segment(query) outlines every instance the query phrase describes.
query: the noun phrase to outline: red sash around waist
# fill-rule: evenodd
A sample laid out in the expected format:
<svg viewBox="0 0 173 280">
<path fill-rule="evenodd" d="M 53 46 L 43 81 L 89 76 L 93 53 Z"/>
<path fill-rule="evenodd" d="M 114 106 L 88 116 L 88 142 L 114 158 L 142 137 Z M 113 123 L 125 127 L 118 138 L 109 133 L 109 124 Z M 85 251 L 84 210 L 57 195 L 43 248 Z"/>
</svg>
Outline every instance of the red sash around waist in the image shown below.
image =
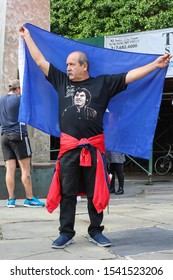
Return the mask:
<svg viewBox="0 0 173 280">
<path fill-rule="evenodd" d="M 63 154 L 70 150 L 74 149 L 78 147 L 81 148 L 80 159 L 80 165 L 86 167 L 91 165 L 91 155 L 89 149 L 88 150 L 89 144 L 97 149 L 97 162 L 95 182 L 93 199 L 93 203 L 98 213 L 103 211 L 108 204 L 110 197 L 108 184 L 109 180 L 108 176 L 103 160 L 102 156 L 105 152 L 104 143 L 104 135 L 102 134 L 88 138 L 83 138 L 79 140 L 62 132 L 60 142 L 60 151 L 58 156 L 58 160 L 56 164 L 56 169 L 54 174 L 52 180 L 47 197 L 46 206 L 48 212 L 52 213 L 58 206 L 60 202 L 61 198 L 60 174 L 60 163 L 59 159 L 63 156 Z"/>
</svg>

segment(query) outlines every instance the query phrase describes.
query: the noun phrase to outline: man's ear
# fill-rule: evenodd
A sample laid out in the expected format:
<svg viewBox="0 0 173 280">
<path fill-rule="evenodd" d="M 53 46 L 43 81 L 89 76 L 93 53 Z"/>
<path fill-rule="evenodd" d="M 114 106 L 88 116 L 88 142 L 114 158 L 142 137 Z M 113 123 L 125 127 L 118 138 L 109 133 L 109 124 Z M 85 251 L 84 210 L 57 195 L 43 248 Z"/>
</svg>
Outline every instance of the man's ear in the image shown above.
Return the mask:
<svg viewBox="0 0 173 280">
<path fill-rule="evenodd" d="M 83 64 L 84 66 L 84 70 L 87 71 L 88 71 L 88 65 L 85 61 Z"/>
</svg>

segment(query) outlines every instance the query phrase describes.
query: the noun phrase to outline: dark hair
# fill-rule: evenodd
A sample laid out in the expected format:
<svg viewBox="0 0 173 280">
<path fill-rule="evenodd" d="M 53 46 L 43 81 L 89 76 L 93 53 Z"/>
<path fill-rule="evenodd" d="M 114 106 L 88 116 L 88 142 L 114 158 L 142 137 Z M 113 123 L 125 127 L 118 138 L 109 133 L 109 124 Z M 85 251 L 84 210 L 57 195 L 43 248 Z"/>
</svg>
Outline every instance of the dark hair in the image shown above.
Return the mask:
<svg viewBox="0 0 173 280">
<path fill-rule="evenodd" d="M 91 95 L 89 91 L 85 88 L 77 88 L 76 92 L 74 96 L 75 96 L 77 92 L 82 93 L 80 92 L 84 92 L 86 96 L 86 104 L 84 105 L 88 106 L 91 100 Z"/>
<path fill-rule="evenodd" d="M 9 86 L 9 92 L 14 91 L 19 88 L 21 87 L 16 87 L 10 88 Z"/>
</svg>

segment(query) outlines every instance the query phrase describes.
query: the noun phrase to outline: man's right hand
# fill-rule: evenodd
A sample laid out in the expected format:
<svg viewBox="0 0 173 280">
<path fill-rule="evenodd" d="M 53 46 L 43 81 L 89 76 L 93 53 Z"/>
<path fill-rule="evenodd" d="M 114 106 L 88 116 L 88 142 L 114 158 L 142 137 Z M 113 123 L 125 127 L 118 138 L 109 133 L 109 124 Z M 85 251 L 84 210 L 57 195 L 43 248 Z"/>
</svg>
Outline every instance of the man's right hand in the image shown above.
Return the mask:
<svg viewBox="0 0 173 280">
<path fill-rule="evenodd" d="M 26 38 L 24 37 L 30 34 L 28 29 L 24 26 L 22 25 L 19 29 L 19 34 L 22 38 Z"/>
<path fill-rule="evenodd" d="M 49 67 L 49 63 L 45 58 L 33 40 L 31 34 L 30 36 L 30 31 L 24 26 L 22 25 L 19 29 L 19 35 L 24 39 L 26 44 L 33 59 L 40 68 L 44 73 L 47 77 L 48 75 Z"/>
</svg>

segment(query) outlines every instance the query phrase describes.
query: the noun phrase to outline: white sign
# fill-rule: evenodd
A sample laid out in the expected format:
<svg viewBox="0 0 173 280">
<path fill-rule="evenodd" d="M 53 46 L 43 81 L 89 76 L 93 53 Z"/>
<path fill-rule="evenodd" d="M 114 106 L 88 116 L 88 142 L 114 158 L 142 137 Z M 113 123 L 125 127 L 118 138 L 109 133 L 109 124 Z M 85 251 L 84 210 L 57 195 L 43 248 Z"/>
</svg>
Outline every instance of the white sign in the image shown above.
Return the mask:
<svg viewBox="0 0 173 280">
<path fill-rule="evenodd" d="M 104 47 L 107 48 L 117 50 L 133 52 L 139 53 L 156 54 L 160 54 L 169 53 L 173 54 L 173 28 L 169 28 L 167 29 L 162 29 L 153 31 L 149 31 L 136 33 L 131 33 L 118 35 L 106 36 L 104 38 Z M 172 58 L 169 65 L 166 77 L 173 77 L 173 58 Z"/>
</svg>

